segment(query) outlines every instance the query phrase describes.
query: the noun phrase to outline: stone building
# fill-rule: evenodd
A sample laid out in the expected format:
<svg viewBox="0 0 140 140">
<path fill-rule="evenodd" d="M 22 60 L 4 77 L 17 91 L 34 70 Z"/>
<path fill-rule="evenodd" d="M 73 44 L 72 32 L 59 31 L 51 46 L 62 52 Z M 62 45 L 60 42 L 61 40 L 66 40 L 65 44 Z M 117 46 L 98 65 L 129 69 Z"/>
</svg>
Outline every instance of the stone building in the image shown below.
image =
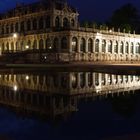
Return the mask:
<svg viewBox="0 0 140 140">
<path fill-rule="evenodd" d="M 140 35 L 133 34 L 127 33 L 116 32 L 112 30 L 101 30 L 93 28 L 84 28 L 79 26 L 78 17 L 79 15 L 76 9 L 69 5 L 67 3 L 65 0 L 42 0 L 42 1 L 35 3 L 27 5 L 19 4 L 13 9 L 4 14 L 0 18 L 0 50 L 1 56 L 5 56 L 10 59 L 16 55 L 16 60 L 21 59 L 25 59 L 30 62 L 54 62 L 58 61 L 63 62 L 94 62 L 98 61 L 115 62 L 123 63 L 126 62 L 139 62 L 140 58 Z"/>
</svg>

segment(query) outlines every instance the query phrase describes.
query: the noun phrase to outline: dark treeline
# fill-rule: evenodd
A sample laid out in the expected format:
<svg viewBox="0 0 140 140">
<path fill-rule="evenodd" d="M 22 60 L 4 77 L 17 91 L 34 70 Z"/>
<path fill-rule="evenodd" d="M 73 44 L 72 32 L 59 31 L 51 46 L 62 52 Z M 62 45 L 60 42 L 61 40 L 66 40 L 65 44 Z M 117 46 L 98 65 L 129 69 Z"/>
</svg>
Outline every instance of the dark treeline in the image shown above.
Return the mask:
<svg viewBox="0 0 140 140">
<path fill-rule="evenodd" d="M 126 4 L 121 7 L 113 12 L 111 17 L 104 23 L 100 23 L 93 21 L 94 22 L 90 21 L 82 21 L 81 24 L 82 27 L 86 27 L 102 29 L 112 29 L 116 31 L 118 31 L 118 30 L 122 32 L 129 32 L 133 33 L 134 30 L 136 33 L 140 33 L 140 16 L 138 11 L 136 7 L 132 4 L 128 3 L 129 4 Z"/>
</svg>

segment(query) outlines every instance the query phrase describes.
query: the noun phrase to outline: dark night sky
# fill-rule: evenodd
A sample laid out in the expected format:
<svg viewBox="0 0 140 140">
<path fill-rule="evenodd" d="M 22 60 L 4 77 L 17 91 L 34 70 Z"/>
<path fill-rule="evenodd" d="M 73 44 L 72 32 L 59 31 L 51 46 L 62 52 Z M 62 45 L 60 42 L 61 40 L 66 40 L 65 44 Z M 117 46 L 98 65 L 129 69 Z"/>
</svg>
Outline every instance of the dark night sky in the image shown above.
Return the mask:
<svg viewBox="0 0 140 140">
<path fill-rule="evenodd" d="M 113 11 L 123 5 L 123 4 L 130 3 L 134 4 L 137 8 L 138 7 L 140 6 L 140 0 L 86 0 L 68 0 L 68 2 L 72 5 L 76 7 L 80 14 L 80 19 L 86 19 L 98 21 L 104 21 L 108 19 L 111 15 Z M 0 12 L 6 11 L 8 9 L 15 6 L 16 1 L 19 2 L 29 3 L 38 1 L 40 0 L 0 0 Z M 138 10 L 140 11 L 140 7 Z"/>
</svg>

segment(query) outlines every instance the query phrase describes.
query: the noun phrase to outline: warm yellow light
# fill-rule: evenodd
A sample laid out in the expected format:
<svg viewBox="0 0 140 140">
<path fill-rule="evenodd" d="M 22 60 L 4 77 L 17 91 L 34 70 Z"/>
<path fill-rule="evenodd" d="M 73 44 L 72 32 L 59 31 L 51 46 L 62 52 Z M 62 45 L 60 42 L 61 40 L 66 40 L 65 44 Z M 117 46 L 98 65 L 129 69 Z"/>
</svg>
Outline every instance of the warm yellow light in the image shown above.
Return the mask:
<svg viewBox="0 0 140 140">
<path fill-rule="evenodd" d="M 30 46 L 26 45 L 26 49 L 29 49 L 29 47 Z"/>
<path fill-rule="evenodd" d="M 24 78 L 27 80 L 29 80 L 29 76 L 28 75 Z"/>
<path fill-rule="evenodd" d="M 15 84 L 13 88 L 15 92 L 16 90 L 17 92 L 18 88 Z"/>
<path fill-rule="evenodd" d="M 15 32 L 13 35 L 13 38 L 17 38 L 17 34 Z"/>
</svg>

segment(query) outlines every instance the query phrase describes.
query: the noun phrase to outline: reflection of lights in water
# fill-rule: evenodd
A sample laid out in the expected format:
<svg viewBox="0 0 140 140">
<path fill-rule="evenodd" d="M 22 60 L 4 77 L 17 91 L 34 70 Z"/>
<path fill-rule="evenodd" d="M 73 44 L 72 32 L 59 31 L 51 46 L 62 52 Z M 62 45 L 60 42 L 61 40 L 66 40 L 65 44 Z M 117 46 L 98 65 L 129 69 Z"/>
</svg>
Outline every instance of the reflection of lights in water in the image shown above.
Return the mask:
<svg viewBox="0 0 140 140">
<path fill-rule="evenodd" d="M 13 89 L 15 90 L 13 91 L 17 91 L 18 88 L 17 85 L 14 85 Z"/>
<path fill-rule="evenodd" d="M 29 76 L 27 74 L 26 79 L 27 80 L 29 80 Z"/>
</svg>

